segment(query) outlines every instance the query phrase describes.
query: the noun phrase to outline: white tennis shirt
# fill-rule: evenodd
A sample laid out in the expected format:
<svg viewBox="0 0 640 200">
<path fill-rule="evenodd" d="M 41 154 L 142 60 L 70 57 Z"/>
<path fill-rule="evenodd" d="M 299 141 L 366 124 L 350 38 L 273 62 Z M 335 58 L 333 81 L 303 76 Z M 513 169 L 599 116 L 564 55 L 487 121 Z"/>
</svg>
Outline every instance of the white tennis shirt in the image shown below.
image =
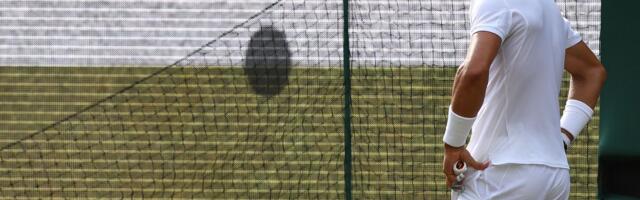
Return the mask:
<svg viewBox="0 0 640 200">
<path fill-rule="evenodd" d="M 476 159 L 482 161 L 490 160 L 494 164 L 540 164 L 552 167 L 569 168 L 564 150 L 560 128 L 559 96 L 564 66 L 565 49 L 574 45 L 581 41 L 580 35 L 570 27 L 569 23 L 561 14 L 554 0 L 472 0 L 470 12 L 471 24 L 471 34 L 481 31 L 491 32 L 502 38 L 500 50 L 490 68 L 489 80 L 484 101 L 473 127 L 470 142 L 467 148 Z"/>
</svg>

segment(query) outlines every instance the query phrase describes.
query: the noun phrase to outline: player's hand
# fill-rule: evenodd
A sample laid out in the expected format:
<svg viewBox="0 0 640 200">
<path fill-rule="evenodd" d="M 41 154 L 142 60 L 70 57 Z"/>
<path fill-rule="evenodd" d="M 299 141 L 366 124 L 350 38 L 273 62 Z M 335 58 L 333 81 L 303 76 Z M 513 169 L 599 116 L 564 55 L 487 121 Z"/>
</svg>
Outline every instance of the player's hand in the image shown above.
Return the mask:
<svg viewBox="0 0 640 200">
<path fill-rule="evenodd" d="M 566 129 L 562 128 L 561 129 L 561 133 L 562 133 L 564 138 L 563 141 L 565 153 L 568 151 L 568 147 L 569 147 L 571 143 L 574 139 L 573 135 L 569 133 Z M 567 140 L 569 141 L 566 141 Z"/>
<path fill-rule="evenodd" d="M 484 170 L 489 166 L 489 162 L 483 163 L 477 162 L 466 149 L 464 146 L 460 147 L 453 147 L 445 143 L 445 150 L 444 154 L 443 167 L 443 172 L 446 177 L 447 188 L 451 188 L 453 184 L 456 180 L 456 175 L 454 174 L 453 167 L 455 163 L 459 161 L 464 162 L 469 166 L 477 170 Z"/>
</svg>

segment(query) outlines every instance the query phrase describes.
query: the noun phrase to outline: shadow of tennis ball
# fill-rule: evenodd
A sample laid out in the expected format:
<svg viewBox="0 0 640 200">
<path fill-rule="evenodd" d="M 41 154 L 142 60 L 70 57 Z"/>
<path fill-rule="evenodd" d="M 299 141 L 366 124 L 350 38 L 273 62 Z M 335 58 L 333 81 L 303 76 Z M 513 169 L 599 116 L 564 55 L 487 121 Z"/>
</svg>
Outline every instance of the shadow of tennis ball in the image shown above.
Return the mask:
<svg viewBox="0 0 640 200">
<path fill-rule="evenodd" d="M 244 66 L 244 71 L 254 92 L 268 98 L 280 94 L 285 86 L 288 84 L 291 65 L 291 57 L 285 33 L 277 30 L 269 26 L 267 26 L 254 33 L 251 37 L 246 54 Z"/>
</svg>

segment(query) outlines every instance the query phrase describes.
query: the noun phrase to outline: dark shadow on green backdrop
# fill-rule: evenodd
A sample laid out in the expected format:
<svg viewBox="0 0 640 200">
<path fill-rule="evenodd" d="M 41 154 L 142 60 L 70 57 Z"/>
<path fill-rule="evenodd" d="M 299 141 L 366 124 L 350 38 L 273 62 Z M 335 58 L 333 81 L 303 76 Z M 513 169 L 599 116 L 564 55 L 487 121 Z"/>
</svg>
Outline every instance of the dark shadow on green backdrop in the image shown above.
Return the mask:
<svg viewBox="0 0 640 200">
<path fill-rule="evenodd" d="M 640 24 L 637 19 L 640 19 L 640 14 L 637 10 L 640 5 L 640 1 L 602 1 L 601 57 L 608 73 L 608 78 L 601 97 L 601 117 L 599 159 L 599 199 L 640 199 L 640 185 L 637 181 L 640 176 L 640 171 L 637 170 L 640 165 L 640 148 L 638 144 L 640 137 L 638 126 L 640 110 L 640 94 L 638 89 L 640 77 L 640 67 L 637 60 L 639 51 L 640 39 L 637 35 L 640 31 Z"/>
</svg>

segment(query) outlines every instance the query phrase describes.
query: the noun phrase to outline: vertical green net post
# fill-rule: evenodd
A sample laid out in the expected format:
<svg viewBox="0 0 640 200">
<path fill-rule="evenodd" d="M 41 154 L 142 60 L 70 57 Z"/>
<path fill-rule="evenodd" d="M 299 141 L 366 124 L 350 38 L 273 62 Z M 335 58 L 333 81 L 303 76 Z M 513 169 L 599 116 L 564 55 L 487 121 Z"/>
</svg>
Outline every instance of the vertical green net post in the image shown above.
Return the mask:
<svg viewBox="0 0 640 200">
<path fill-rule="evenodd" d="M 343 63 L 344 93 L 344 146 L 345 150 L 344 161 L 344 169 L 345 191 L 345 200 L 352 200 L 351 187 L 352 172 L 351 157 L 351 96 L 351 80 L 350 67 L 349 24 L 349 0 L 343 0 Z"/>
</svg>

